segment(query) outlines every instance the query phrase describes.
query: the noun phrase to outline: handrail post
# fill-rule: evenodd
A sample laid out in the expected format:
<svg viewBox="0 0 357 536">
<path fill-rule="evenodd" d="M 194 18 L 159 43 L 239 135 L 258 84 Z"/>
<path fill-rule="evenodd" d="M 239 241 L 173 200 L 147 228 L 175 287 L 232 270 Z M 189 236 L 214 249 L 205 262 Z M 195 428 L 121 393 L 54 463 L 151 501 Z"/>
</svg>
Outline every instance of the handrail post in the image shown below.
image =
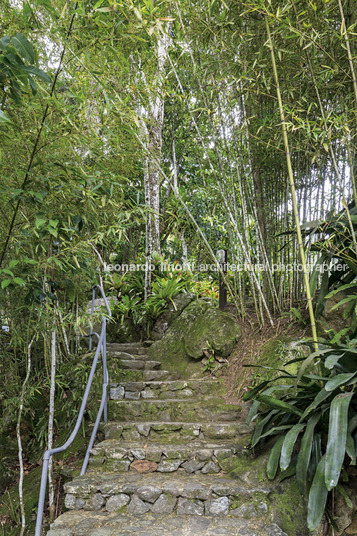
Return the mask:
<svg viewBox="0 0 357 536">
<path fill-rule="evenodd" d="M 48 455 L 48 450 L 44 454 L 41 478 L 39 499 L 37 513 L 36 525 L 35 532 L 35 536 L 41 536 L 42 523 L 43 519 L 44 508 L 46 492 L 47 485 L 48 469 L 49 465 L 50 455 Z"/>
<path fill-rule="evenodd" d="M 105 401 L 104 410 L 104 422 L 107 423 L 108 421 L 108 396 L 107 398 L 108 384 L 109 379 L 108 376 L 107 362 L 106 349 L 106 325 L 107 321 L 104 317 L 103 320 L 103 325 L 104 333 L 102 351 L 103 374 L 103 389 L 105 386 L 106 403 Z"/>
</svg>

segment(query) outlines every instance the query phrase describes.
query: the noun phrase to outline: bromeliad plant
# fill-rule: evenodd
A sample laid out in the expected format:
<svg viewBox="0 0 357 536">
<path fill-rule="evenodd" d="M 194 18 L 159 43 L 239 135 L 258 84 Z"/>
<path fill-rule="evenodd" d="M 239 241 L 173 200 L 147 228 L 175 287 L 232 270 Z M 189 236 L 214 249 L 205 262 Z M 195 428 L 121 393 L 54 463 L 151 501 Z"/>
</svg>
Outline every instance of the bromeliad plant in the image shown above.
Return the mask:
<svg viewBox="0 0 357 536">
<path fill-rule="evenodd" d="M 269 479 L 275 479 L 280 469 L 280 480 L 295 474 L 300 488 L 304 496 L 308 498 L 308 526 L 311 531 L 316 528 L 325 512 L 333 525 L 333 514 L 327 506 L 329 492 L 337 488 L 345 495 L 339 480 L 344 467 L 356 464 L 357 432 L 357 348 L 344 345 L 332 345 L 313 352 L 308 357 L 291 360 L 287 365 L 299 363 L 300 367 L 296 375 L 281 369 L 276 370 L 281 374 L 273 379 L 262 382 L 245 395 L 245 400 L 254 400 L 248 415 L 248 423 L 256 422 L 255 429 L 251 442 L 251 447 L 262 446 L 270 439 L 275 439 L 267 464 L 267 475 Z"/>
</svg>

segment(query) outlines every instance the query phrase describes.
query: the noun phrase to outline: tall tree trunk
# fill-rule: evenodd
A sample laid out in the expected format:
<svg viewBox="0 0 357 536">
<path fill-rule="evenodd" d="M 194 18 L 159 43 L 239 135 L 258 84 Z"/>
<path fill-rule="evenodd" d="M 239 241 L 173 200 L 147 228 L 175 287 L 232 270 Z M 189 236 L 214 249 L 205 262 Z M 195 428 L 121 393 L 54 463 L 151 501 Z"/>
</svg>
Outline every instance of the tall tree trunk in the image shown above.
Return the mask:
<svg viewBox="0 0 357 536">
<path fill-rule="evenodd" d="M 147 136 L 148 136 L 147 145 L 148 152 L 145 167 L 145 180 L 146 202 L 150 211 L 148 215 L 147 232 L 147 251 L 151 258 L 154 253 L 160 254 L 160 224 L 159 220 L 160 214 L 160 167 L 162 147 L 162 134 L 164 119 L 164 99 L 162 93 L 162 87 L 164 79 L 166 59 L 167 60 L 170 41 L 169 33 L 164 33 L 158 38 L 157 55 L 158 63 L 153 90 L 153 97 L 150 101 L 150 108 L 148 112 L 148 120 L 149 126 Z"/>
</svg>

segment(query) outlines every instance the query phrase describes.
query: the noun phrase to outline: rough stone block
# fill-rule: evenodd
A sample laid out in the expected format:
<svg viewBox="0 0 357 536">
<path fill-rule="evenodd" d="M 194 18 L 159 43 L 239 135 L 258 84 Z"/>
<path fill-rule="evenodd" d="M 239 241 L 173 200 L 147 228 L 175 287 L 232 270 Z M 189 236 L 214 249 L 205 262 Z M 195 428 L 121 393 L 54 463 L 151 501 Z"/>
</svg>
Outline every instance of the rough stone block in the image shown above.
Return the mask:
<svg viewBox="0 0 357 536">
<path fill-rule="evenodd" d="M 178 501 L 177 510 L 177 514 L 180 515 L 203 515 L 204 513 L 204 504 L 202 501 L 198 500 L 189 500 L 191 499 L 180 498 Z"/>
<path fill-rule="evenodd" d="M 151 511 L 156 514 L 171 514 L 174 510 L 177 501 L 176 497 L 175 497 L 170 494 L 164 493 L 159 496 L 159 497 L 156 501 L 151 507 Z"/>
<path fill-rule="evenodd" d="M 119 495 L 114 495 L 110 497 L 107 501 L 106 506 L 106 510 L 109 512 L 114 512 L 119 510 L 128 504 L 130 500 L 130 496 L 125 494 L 117 494 Z"/>
<path fill-rule="evenodd" d="M 137 495 L 133 495 L 127 509 L 127 513 L 135 515 L 140 515 L 144 514 L 150 510 L 150 506 L 139 498 Z"/>
<path fill-rule="evenodd" d="M 181 460 L 164 460 L 158 465 L 157 470 L 158 472 L 167 473 L 177 471 L 180 466 L 182 462 Z"/>
<path fill-rule="evenodd" d="M 228 515 L 229 509 L 229 498 L 225 496 L 216 499 L 212 499 L 208 501 L 205 502 L 205 513 L 206 515 L 215 516 L 223 516 Z"/>
<path fill-rule="evenodd" d="M 142 486 L 137 489 L 136 492 L 139 498 L 150 503 L 154 503 L 158 498 L 161 494 L 161 490 L 153 486 Z"/>
</svg>

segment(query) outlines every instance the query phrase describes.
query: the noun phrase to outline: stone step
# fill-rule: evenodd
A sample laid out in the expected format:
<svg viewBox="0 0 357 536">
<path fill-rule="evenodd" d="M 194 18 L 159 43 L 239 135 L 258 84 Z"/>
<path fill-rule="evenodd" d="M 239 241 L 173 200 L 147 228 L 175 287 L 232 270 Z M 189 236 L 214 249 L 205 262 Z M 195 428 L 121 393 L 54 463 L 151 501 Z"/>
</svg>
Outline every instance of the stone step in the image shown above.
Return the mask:
<svg viewBox="0 0 357 536">
<path fill-rule="evenodd" d="M 164 380 L 170 381 L 179 380 L 181 376 L 178 372 L 173 372 L 166 370 L 161 369 L 157 370 L 142 370 L 128 369 L 116 368 L 114 371 L 111 367 L 110 373 L 111 381 L 118 383 L 135 382 L 166 381 Z"/>
<path fill-rule="evenodd" d="M 72 482 L 64 484 L 65 498 L 65 506 L 70 510 L 84 510 L 95 511 L 103 509 L 109 512 L 125 513 L 136 516 L 144 514 L 151 511 L 156 514 L 163 514 L 219 516 L 232 516 L 236 518 L 251 518 L 256 520 L 265 516 L 269 510 L 269 497 L 271 493 L 271 487 L 249 487 L 234 479 L 202 474 L 193 476 L 185 475 L 170 475 L 157 473 L 143 474 L 101 472 L 100 474 L 90 474 L 76 478 Z"/>
<path fill-rule="evenodd" d="M 188 516 L 182 515 L 157 515 L 149 512 L 144 516 L 131 516 L 114 512 L 99 511 L 71 510 L 63 514 L 51 525 L 51 529 L 46 536 L 191 536 L 195 535 L 204 536 L 288 536 L 276 523 L 270 521 L 252 520 L 236 517 L 224 517 L 193 515 Z"/>
<path fill-rule="evenodd" d="M 113 343 L 107 343 L 107 352 L 109 353 L 116 352 L 120 353 L 121 352 L 138 355 L 143 355 L 145 356 L 147 354 L 148 348 L 136 343 L 131 344 Z"/>
<path fill-rule="evenodd" d="M 164 473 L 175 472 L 184 472 L 188 474 L 214 474 L 221 473 L 224 469 L 228 458 L 232 459 L 244 449 L 239 443 L 227 442 L 214 443 L 197 439 L 186 444 L 148 444 L 142 441 L 138 442 L 108 439 L 97 444 L 91 451 L 88 472 L 99 471 L 110 471 L 121 472 L 146 470 L 144 472 L 160 472 Z"/>
<path fill-rule="evenodd" d="M 166 444 L 177 444 L 198 439 L 203 440 L 212 441 L 223 440 L 221 441 L 234 440 L 248 444 L 252 432 L 252 428 L 241 422 L 224 423 L 220 422 L 201 423 L 199 422 L 177 422 L 173 423 L 153 422 L 148 421 L 143 423 L 135 422 L 110 422 L 101 424 L 101 428 L 104 432 L 106 439 L 120 439 L 124 441 L 141 441 L 145 443 Z"/>
<path fill-rule="evenodd" d="M 136 360 L 142 360 L 147 361 L 151 360 L 148 355 L 131 353 L 113 350 L 108 350 L 107 353 L 108 356 L 113 359 Z"/>
<path fill-rule="evenodd" d="M 162 399 L 185 398 L 200 397 L 207 394 L 215 394 L 216 396 L 223 391 L 223 384 L 218 380 L 192 380 L 182 381 L 162 381 L 140 382 L 121 382 L 117 384 L 112 384 L 110 388 L 110 397 L 112 400 L 131 399 L 133 400 L 142 398 L 145 399 Z"/>
<path fill-rule="evenodd" d="M 157 370 L 161 369 L 161 362 L 145 360 L 140 359 L 136 359 L 132 357 L 131 359 L 118 359 L 118 366 L 124 369 L 137 370 Z"/>
<path fill-rule="evenodd" d="M 158 420 L 166 422 L 181 422 L 186 419 L 190 422 L 230 422 L 238 421 L 241 416 L 241 405 L 226 404 L 223 399 L 211 397 L 201 398 L 199 400 L 189 399 L 170 399 L 162 400 L 152 399 L 130 400 L 109 400 L 109 415 L 112 420 L 123 421 L 129 422 L 134 420 L 142 422 L 149 420 Z"/>
</svg>

